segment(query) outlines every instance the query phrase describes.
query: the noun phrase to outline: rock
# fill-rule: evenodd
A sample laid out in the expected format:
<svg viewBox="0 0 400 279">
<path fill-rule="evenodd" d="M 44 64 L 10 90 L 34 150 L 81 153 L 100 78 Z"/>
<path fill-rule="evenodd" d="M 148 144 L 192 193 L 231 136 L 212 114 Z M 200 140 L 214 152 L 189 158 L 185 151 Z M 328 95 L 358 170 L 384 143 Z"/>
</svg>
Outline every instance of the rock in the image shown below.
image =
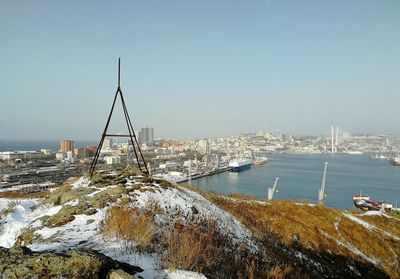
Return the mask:
<svg viewBox="0 0 400 279">
<path fill-rule="evenodd" d="M 131 275 L 120 269 L 118 270 L 114 270 L 110 272 L 109 279 L 135 279 L 135 277 Z"/>
<path fill-rule="evenodd" d="M 25 247 L 17 245 L 9 249 L 0 247 L 0 278 L 8 278 L 12 279 L 17 278 L 89 278 L 87 279 L 107 278 L 107 274 L 112 270 L 122 270 L 128 274 L 133 274 L 144 271 L 140 267 L 132 266 L 128 264 L 119 262 L 108 257 L 100 253 L 93 251 L 88 251 L 70 250 L 62 253 L 48 252 L 34 252 Z"/>
<path fill-rule="evenodd" d="M 195 206 L 193 206 L 192 205 L 191 210 L 194 215 L 199 213 L 199 212 Z"/>
</svg>

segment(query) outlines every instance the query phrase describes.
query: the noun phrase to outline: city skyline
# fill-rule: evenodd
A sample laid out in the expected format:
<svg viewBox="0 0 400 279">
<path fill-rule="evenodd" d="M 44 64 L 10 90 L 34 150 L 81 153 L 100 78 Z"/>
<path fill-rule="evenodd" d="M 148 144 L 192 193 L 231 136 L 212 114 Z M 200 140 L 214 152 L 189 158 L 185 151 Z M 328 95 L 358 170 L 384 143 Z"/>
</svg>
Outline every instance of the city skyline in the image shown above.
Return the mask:
<svg viewBox="0 0 400 279">
<path fill-rule="evenodd" d="M 135 129 L 146 126 L 155 127 L 160 138 L 190 138 L 219 137 L 268 128 L 271 121 L 273 130 L 278 129 L 291 134 L 321 135 L 333 124 L 355 133 L 371 133 L 400 134 L 395 115 L 400 99 L 398 78 L 400 61 L 400 20 L 398 13 L 400 3 L 396 1 L 303 1 L 201 1 L 126 1 L 114 6 L 110 3 L 84 2 L 53 3 L 49 1 L 26 3 L 14 1 L 2 5 L 0 12 L 2 62 L 0 66 L 0 93 L 3 106 L 0 112 L 0 138 L 5 140 L 28 138 L 38 140 L 69 137 L 79 140 L 95 140 L 100 136 L 116 86 L 116 65 L 118 56 L 122 57 L 122 88 Z M 124 122 L 116 117 L 114 125 L 116 131 L 124 131 Z"/>
</svg>

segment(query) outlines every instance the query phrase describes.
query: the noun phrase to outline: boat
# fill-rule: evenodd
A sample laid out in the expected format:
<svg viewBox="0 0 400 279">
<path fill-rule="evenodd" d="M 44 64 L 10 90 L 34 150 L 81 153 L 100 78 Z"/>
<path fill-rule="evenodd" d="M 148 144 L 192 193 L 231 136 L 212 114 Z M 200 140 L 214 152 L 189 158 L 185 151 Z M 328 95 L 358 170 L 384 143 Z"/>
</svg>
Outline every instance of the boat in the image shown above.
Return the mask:
<svg viewBox="0 0 400 279">
<path fill-rule="evenodd" d="M 253 160 L 253 164 L 257 166 L 265 165 L 267 163 L 268 159 L 265 157 L 257 157 Z"/>
<path fill-rule="evenodd" d="M 388 160 L 388 157 L 382 154 L 381 153 L 378 157 L 378 154 L 375 154 L 375 156 L 370 156 L 370 159 L 375 160 Z"/>
<path fill-rule="evenodd" d="M 231 170 L 229 171 L 235 172 L 239 172 L 250 168 L 252 164 L 252 161 L 248 159 L 236 159 L 229 162 L 229 167 L 231 167 Z"/>
<path fill-rule="evenodd" d="M 388 160 L 394 165 L 395 165 L 399 166 L 400 164 L 400 158 L 399 151 L 395 157 L 392 157 Z"/>
<path fill-rule="evenodd" d="M 360 193 L 359 195 L 353 196 L 353 201 L 356 207 L 362 210 L 367 211 L 374 210 L 372 211 L 377 211 L 381 210 L 386 211 L 392 211 L 393 209 L 393 205 L 389 203 L 385 203 L 384 201 L 377 202 L 370 199 L 370 196 L 364 196 Z"/>
<path fill-rule="evenodd" d="M 380 210 L 380 205 L 379 203 L 372 200 L 371 200 L 369 196 L 363 196 L 360 194 L 361 195 L 353 196 L 353 201 L 355 206 L 360 209 L 366 211 L 373 210 L 377 211 Z"/>
<path fill-rule="evenodd" d="M 364 153 L 360 151 L 349 150 L 347 151 L 342 152 L 350 155 L 361 155 Z"/>
</svg>

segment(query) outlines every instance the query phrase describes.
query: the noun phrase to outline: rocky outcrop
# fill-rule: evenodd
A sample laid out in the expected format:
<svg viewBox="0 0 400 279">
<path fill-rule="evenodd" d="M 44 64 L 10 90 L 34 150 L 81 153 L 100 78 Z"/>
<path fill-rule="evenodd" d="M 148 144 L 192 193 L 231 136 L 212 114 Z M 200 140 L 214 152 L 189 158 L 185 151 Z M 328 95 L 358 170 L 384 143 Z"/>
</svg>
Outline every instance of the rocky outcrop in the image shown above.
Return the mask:
<svg viewBox="0 0 400 279">
<path fill-rule="evenodd" d="M 119 270 L 115 270 L 110 272 L 109 279 L 136 279 L 133 276 L 120 269 Z"/>
<path fill-rule="evenodd" d="M 120 273 L 126 276 L 129 274 L 132 275 L 138 272 L 143 272 L 141 268 L 124 263 L 119 262 L 94 251 L 88 251 L 70 250 L 63 253 L 39 252 L 34 252 L 27 248 L 22 246 L 15 246 L 9 249 L 0 247 L 0 278 L 8 278 L 12 279 L 17 278 L 86 278 L 90 279 L 105 278 L 109 278 L 110 273 L 120 269 Z"/>
</svg>

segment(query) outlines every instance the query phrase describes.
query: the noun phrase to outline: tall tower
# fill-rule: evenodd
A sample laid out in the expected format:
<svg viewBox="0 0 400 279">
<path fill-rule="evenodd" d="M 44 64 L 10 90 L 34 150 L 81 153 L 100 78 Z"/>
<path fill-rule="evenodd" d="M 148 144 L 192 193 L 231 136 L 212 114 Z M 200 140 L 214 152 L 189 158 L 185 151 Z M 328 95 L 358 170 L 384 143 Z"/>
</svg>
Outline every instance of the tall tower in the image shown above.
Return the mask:
<svg viewBox="0 0 400 279">
<path fill-rule="evenodd" d="M 331 126 L 331 153 L 334 153 L 334 128 L 335 127 Z"/>
<path fill-rule="evenodd" d="M 335 145 L 335 152 L 337 152 L 339 143 L 338 139 L 339 131 L 339 126 L 337 126 L 336 129 Z"/>
<path fill-rule="evenodd" d="M 136 161 L 138 168 L 142 171 L 147 175 L 149 175 L 149 171 L 146 162 L 142 153 L 136 136 L 134 130 L 123 96 L 120 84 L 120 58 L 118 61 L 118 84 L 117 88 L 109 115 L 100 141 L 90 168 L 90 176 L 92 176 L 95 170 L 96 165 L 99 158 L 102 146 L 106 137 L 125 137 L 129 139 L 133 149 Z M 119 135 L 107 134 L 108 127 L 113 113 L 116 102 L 118 97 L 120 97 L 126 123 L 128 130 L 128 134 L 124 135 Z"/>
</svg>

